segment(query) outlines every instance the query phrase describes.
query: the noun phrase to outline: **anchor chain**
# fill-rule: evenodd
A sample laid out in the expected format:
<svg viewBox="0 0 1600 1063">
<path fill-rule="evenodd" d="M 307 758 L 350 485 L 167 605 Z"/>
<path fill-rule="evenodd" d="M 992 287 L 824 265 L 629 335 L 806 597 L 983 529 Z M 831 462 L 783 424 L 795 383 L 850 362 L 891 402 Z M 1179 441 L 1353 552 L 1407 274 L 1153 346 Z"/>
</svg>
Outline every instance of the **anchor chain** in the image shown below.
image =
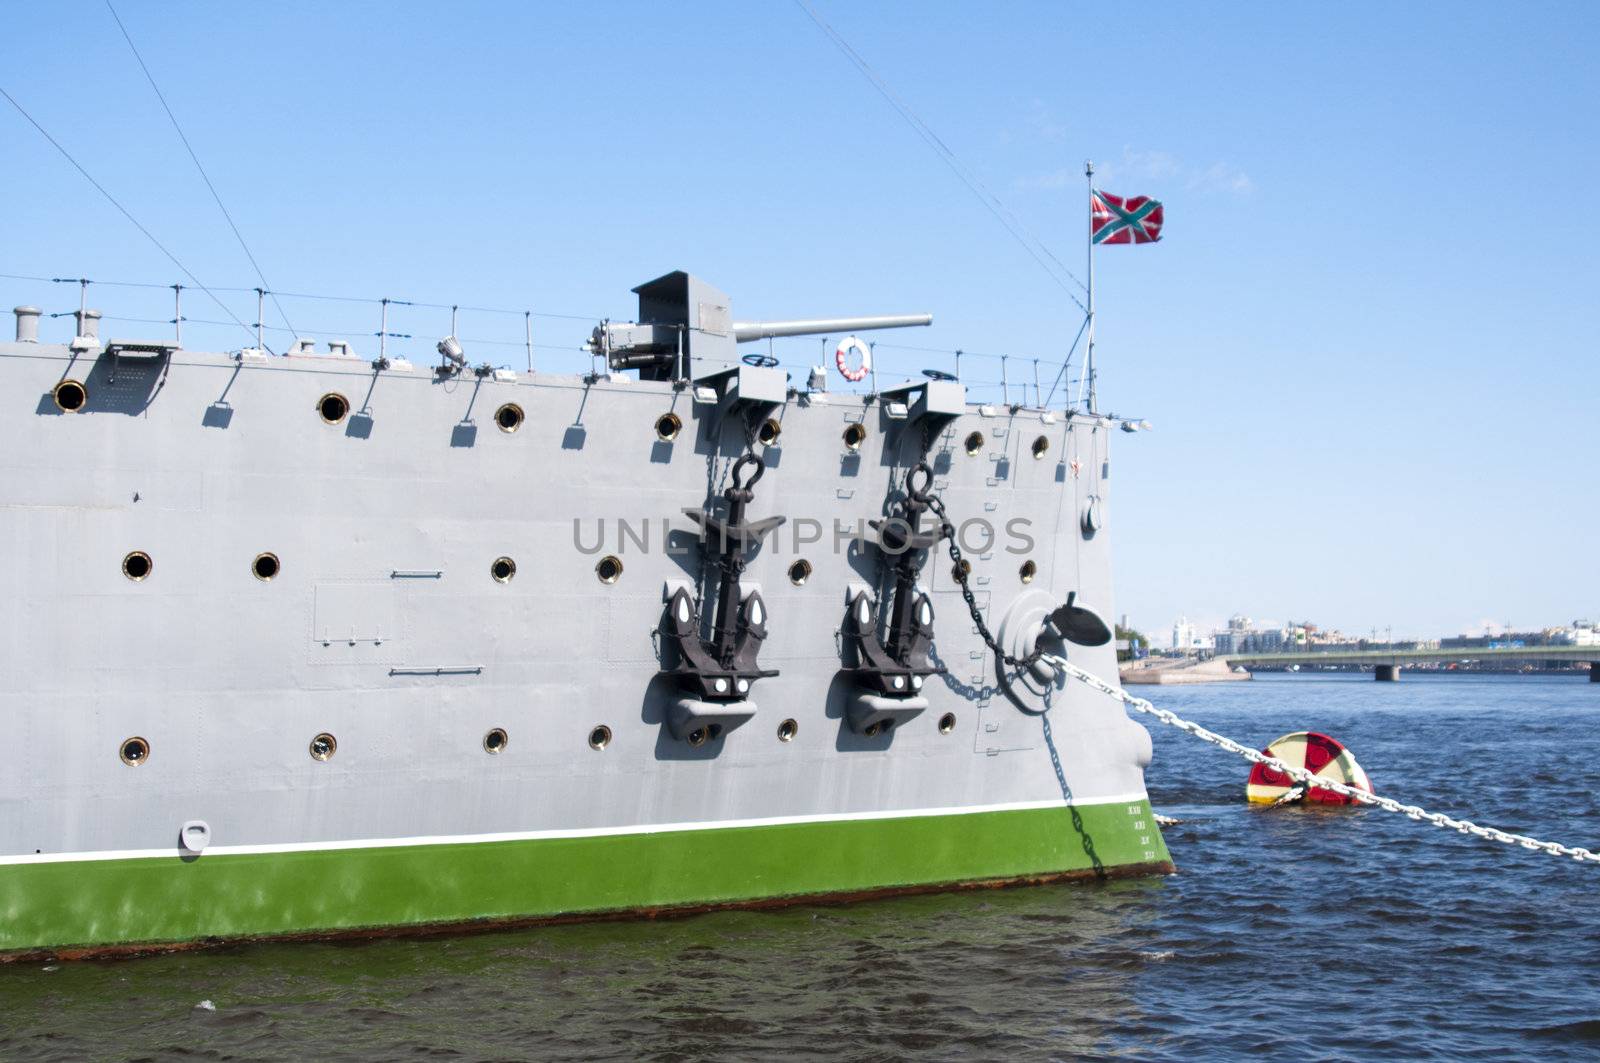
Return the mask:
<svg viewBox="0 0 1600 1063">
<path fill-rule="evenodd" d="M 926 488 L 920 492 L 910 486 L 908 476 L 908 493 L 928 506 L 939 518 L 942 538 L 947 539 L 947 549 L 953 563 L 953 576 L 960 588 L 963 598 L 979 635 L 988 648 L 1007 666 L 1019 669 L 1028 669 L 1045 655 L 1043 650 L 1036 648 L 1027 656 L 1019 658 L 1007 653 L 989 629 L 969 583 L 970 573 L 959 544 L 955 528 L 948 516 L 943 501 Z M 927 480 L 931 488 L 932 475 L 925 462 L 921 462 L 912 470 L 923 469 L 928 471 Z"/>
<path fill-rule="evenodd" d="M 1583 862 L 1600 863 L 1600 854 L 1582 847 L 1567 846 L 1489 827 L 1410 805 L 1321 777 L 1220 735 L 1115 687 L 1057 655 L 1042 654 L 1048 662 L 1074 678 L 1138 711 L 1195 736 L 1206 742 L 1282 773 L 1302 783 L 1343 795 L 1363 804 L 1374 805 L 1389 812 L 1404 814 L 1411 819 L 1487 840 L 1518 845 L 1527 850 L 1568 857 Z"/>
</svg>

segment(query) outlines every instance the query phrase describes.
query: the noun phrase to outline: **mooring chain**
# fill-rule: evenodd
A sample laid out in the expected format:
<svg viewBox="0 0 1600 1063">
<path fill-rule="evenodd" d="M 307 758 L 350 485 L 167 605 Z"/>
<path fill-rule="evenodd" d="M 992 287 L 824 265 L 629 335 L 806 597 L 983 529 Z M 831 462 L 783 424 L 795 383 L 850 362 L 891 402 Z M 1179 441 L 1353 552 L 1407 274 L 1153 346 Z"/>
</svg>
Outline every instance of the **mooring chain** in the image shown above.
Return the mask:
<svg viewBox="0 0 1600 1063">
<path fill-rule="evenodd" d="M 1036 649 L 1025 657 L 1019 658 L 1008 654 L 989 629 L 969 583 L 970 574 L 967 570 L 954 526 L 948 517 L 943 501 L 930 491 L 919 496 L 919 500 L 925 503 L 938 516 L 941 526 L 941 534 L 948 542 L 948 551 L 953 563 L 953 577 L 957 582 L 976 629 L 985 644 L 1005 665 L 1019 669 L 1029 668 L 1044 656 L 1043 650 Z"/>
<path fill-rule="evenodd" d="M 1384 797 L 1319 776 L 1229 739 L 1115 687 L 1057 655 L 1039 654 L 1042 658 L 1065 673 L 1134 709 L 1253 762 L 1262 764 L 1304 784 L 1343 795 L 1363 804 L 1374 805 L 1386 811 L 1403 814 L 1414 821 L 1423 821 L 1464 834 L 1582 861 L 1600 863 L 1600 854 L 1582 847 L 1567 846 L 1472 823 Z"/>
</svg>

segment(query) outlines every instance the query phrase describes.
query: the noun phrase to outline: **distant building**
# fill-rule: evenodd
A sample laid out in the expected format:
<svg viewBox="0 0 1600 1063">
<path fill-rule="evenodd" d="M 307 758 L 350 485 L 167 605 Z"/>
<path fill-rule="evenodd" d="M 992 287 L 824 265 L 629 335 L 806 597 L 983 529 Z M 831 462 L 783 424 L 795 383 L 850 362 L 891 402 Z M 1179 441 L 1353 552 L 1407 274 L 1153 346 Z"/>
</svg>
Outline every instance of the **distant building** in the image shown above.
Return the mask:
<svg viewBox="0 0 1600 1063">
<path fill-rule="evenodd" d="M 1593 622 L 1585 620 L 1577 620 L 1570 627 L 1553 632 L 1550 639 L 1553 644 L 1585 647 L 1600 646 L 1600 627 Z"/>
<path fill-rule="evenodd" d="M 1227 631 L 1215 633 L 1212 637 L 1213 652 L 1218 655 L 1257 653 L 1280 653 L 1291 648 L 1291 633 L 1280 627 L 1255 628 L 1250 618 L 1239 613 L 1229 619 Z"/>
<path fill-rule="evenodd" d="M 1194 636 L 1194 630 L 1186 616 L 1180 616 L 1174 624 L 1172 630 L 1172 640 L 1171 645 L 1173 650 L 1181 652 L 1187 649 Z"/>
<path fill-rule="evenodd" d="M 1246 640 L 1248 644 L 1248 652 L 1270 653 L 1285 652 L 1285 632 L 1280 629 L 1261 629 L 1250 633 Z"/>
<path fill-rule="evenodd" d="M 1172 648 L 1174 652 L 1186 655 L 1200 654 L 1211 650 L 1212 646 L 1210 636 L 1201 634 L 1197 627 L 1184 616 L 1180 616 L 1173 626 L 1172 635 Z"/>
<path fill-rule="evenodd" d="M 1506 649 L 1553 645 L 1600 645 L 1600 638 L 1591 643 L 1568 642 L 1568 638 L 1575 638 L 1579 626 L 1587 622 L 1575 623 L 1574 628 L 1524 632 L 1505 631 L 1498 635 L 1460 636 L 1439 639 L 1440 646 L 1445 649 Z"/>
</svg>

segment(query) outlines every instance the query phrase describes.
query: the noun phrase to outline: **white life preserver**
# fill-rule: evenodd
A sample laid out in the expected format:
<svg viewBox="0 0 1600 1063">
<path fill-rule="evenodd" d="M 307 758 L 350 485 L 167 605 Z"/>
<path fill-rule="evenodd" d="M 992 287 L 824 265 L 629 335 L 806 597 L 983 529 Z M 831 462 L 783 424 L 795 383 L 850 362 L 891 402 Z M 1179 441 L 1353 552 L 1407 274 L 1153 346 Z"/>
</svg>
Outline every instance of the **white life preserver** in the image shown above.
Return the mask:
<svg viewBox="0 0 1600 1063">
<path fill-rule="evenodd" d="M 842 376 L 850 382 L 858 382 L 864 379 L 871 370 L 872 358 L 871 351 L 868 345 L 855 336 L 849 336 L 840 342 L 836 350 L 836 365 Z M 852 368 L 850 363 L 852 351 L 859 360 L 859 364 Z"/>
</svg>

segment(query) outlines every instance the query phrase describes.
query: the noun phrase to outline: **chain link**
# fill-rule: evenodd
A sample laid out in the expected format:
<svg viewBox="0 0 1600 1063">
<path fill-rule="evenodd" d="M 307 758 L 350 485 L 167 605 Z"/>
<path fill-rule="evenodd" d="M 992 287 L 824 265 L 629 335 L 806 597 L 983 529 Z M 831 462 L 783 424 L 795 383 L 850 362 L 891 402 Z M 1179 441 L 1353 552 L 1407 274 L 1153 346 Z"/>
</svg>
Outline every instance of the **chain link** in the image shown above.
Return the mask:
<svg viewBox="0 0 1600 1063">
<path fill-rule="evenodd" d="M 939 516 L 941 527 L 941 535 L 948 540 L 948 551 L 953 563 L 953 577 L 957 582 L 974 624 L 983 641 L 1004 665 L 1020 669 L 1029 668 L 1044 656 L 1044 651 L 1037 648 L 1026 657 L 1018 658 L 1007 653 L 989 629 L 974 594 L 969 585 L 969 572 L 957 539 L 956 529 L 949 520 L 942 500 L 931 493 L 925 499 L 930 509 Z"/>
<path fill-rule="evenodd" d="M 1384 797 L 1321 777 L 1220 735 L 1111 685 L 1057 655 L 1037 654 L 1044 660 L 1070 676 L 1140 712 L 1253 762 L 1262 764 L 1302 783 L 1343 795 L 1363 804 L 1374 805 L 1389 812 L 1404 814 L 1411 819 L 1480 838 L 1586 862 L 1600 863 L 1600 854 L 1585 848 L 1564 845 L 1487 827 Z"/>
</svg>

